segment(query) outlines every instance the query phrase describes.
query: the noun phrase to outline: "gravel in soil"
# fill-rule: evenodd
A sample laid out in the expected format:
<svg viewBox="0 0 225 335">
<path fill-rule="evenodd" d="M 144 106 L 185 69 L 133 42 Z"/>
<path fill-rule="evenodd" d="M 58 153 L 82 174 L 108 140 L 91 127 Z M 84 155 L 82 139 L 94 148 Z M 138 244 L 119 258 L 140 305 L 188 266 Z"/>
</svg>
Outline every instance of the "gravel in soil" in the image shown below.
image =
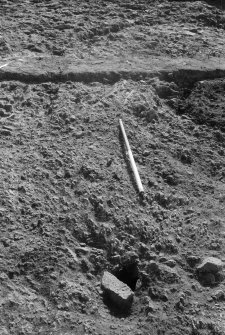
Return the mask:
<svg viewBox="0 0 225 335">
<path fill-rule="evenodd" d="M 196 123 L 203 124 L 207 124 L 222 130 L 222 132 L 225 132 L 225 128 L 224 117 L 225 117 L 224 110 L 224 97 L 223 93 L 225 88 L 225 80 L 214 80 L 212 81 L 202 81 L 198 82 L 189 95 L 180 105 L 179 108 L 180 112 L 187 114 L 194 118 Z M 221 134 L 221 141 L 223 136 Z"/>
<path fill-rule="evenodd" d="M 211 282 L 207 282 L 205 288 L 199 282 L 194 268 L 205 255 L 224 257 L 223 230 L 224 204 L 224 143 L 218 139 L 218 130 L 213 131 L 206 125 L 197 125 L 187 117 L 177 115 L 160 99 L 151 83 L 125 80 L 112 85 L 71 83 L 58 84 L 50 83 L 29 85 L 16 82 L 1 82 L 1 94 L 9 116 L 1 118 L 1 129 L 9 129 L 9 134 L 1 134 L 1 249 L 2 254 L 1 267 L 3 284 L 2 291 L 3 296 L 2 307 L 7 318 L 2 319 L 2 324 L 13 334 L 24 329 L 26 334 L 46 329 L 57 332 L 52 328 L 55 321 L 58 328 L 68 327 L 82 333 L 75 321 L 79 316 L 81 322 L 90 322 L 95 316 L 96 333 L 102 333 L 108 329 L 108 320 L 119 327 L 113 330 L 115 334 L 127 331 L 128 323 L 134 334 L 138 328 L 152 330 L 159 328 L 159 319 L 162 327 L 176 327 L 183 332 L 192 327 L 192 320 L 205 313 L 213 319 L 219 307 L 222 316 L 222 304 L 217 306 L 207 300 L 218 288 L 223 289 L 223 274 Z M 138 264 L 139 285 L 131 314 L 122 321 L 109 313 L 103 303 L 99 285 L 103 269 L 107 268 L 115 274 L 133 264 Z M 130 171 L 118 126 L 118 117 L 123 118 L 127 132 L 146 192 L 144 201 L 140 200 Z M 145 296 L 150 296 L 154 304 L 154 313 L 145 312 Z M 34 301 L 29 321 L 25 321 L 32 299 Z M 46 320 L 46 326 L 43 326 L 42 314 Z M 186 297 L 179 303 L 181 293 Z M 143 319 L 137 328 L 139 318 Z M 150 111 L 149 105 L 156 106 Z M 209 326 L 203 322 L 204 328 Z"/>
<path fill-rule="evenodd" d="M 110 82 L 96 75 L 96 80 L 87 81 L 43 80 L 36 82 L 1 77 L 0 88 L 0 279 L 0 334 L 128 334 L 224 334 L 224 273 L 225 157 L 224 124 L 223 120 L 224 80 L 214 77 L 205 78 L 195 69 L 191 84 L 181 80 L 181 71 L 177 80 L 172 76 L 154 73 L 151 77 L 137 78 L 117 77 Z M 108 2 L 91 3 L 67 1 L 1 1 L 3 36 L 0 40 L 2 62 L 19 62 L 35 57 L 37 64 L 42 64 L 41 56 L 59 57 L 60 64 L 72 54 L 85 69 L 88 62 L 121 58 L 125 61 L 135 58 L 146 59 L 146 55 L 172 58 L 183 57 L 207 59 L 217 44 L 221 47 L 216 55 L 223 62 L 224 11 L 201 1 Z M 105 300 L 101 287 L 103 271 L 109 271 L 135 291 L 131 310 L 121 312 Z M 145 190 L 144 198 L 139 197 L 118 125 L 118 118 L 122 118 Z M 51 65 L 58 74 L 57 62 Z M 37 71 L 38 67 L 30 66 L 29 70 Z"/>
<path fill-rule="evenodd" d="M 119 1 L 95 1 L 91 3 L 80 1 L 40 1 L 2 1 L 1 11 L 2 15 L 2 36 L 0 40 L 0 53 L 7 58 L 9 54 L 38 55 L 46 53 L 61 56 L 72 54 L 78 59 L 119 57 L 128 59 L 132 56 L 144 57 L 164 55 L 168 57 L 195 57 L 199 59 L 215 57 L 224 57 L 224 37 L 225 19 L 223 6 L 212 6 L 203 1 L 159 1 L 155 0 L 138 2 L 130 1 L 123 3 Z"/>
</svg>

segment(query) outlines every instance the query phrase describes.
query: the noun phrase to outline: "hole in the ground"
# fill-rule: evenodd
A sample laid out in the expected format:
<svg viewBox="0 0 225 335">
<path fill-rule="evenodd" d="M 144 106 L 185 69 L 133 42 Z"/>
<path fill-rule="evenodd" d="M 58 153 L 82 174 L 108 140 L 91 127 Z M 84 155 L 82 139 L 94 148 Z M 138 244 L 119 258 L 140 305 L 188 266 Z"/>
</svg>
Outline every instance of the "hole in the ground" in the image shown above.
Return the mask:
<svg viewBox="0 0 225 335">
<path fill-rule="evenodd" d="M 122 267 L 117 271 L 114 274 L 119 280 L 128 285 L 131 289 L 131 290 L 135 291 L 137 280 L 139 279 L 139 275 L 138 268 L 137 264 L 130 264 Z"/>
</svg>

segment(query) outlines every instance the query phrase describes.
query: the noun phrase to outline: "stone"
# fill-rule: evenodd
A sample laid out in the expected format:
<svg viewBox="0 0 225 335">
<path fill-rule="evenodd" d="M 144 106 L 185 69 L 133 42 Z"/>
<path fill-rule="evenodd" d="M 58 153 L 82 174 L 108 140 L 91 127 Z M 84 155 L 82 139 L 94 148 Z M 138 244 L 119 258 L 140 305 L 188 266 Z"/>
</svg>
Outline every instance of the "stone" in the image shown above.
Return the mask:
<svg viewBox="0 0 225 335">
<path fill-rule="evenodd" d="M 143 309 L 146 313 L 146 314 L 150 313 L 154 313 L 156 310 L 157 309 L 154 303 L 150 297 L 148 296 L 144 296 L 142 300 L 143 305 L 144 305 Z"/>
<path fill-rule="evenodd" d="M 170 284 L 175 283 L 180 281 L 180 277 L 176 270 L 166 265 L 162 264 L 159 269 L 160 273 L 159 276 L 162 281 Z"/>
<path fill-rule="evenodd" d="M 146 305 L 146 312 L 148 313 L 152 313 L 156 311 L 156 309 L 155 305 L 150 298 L 149 299 Z"/>
<path fill-rule="evenodd" d="M 212 296 L 212 298 L 218 301 L 224 301 L 225 299 L 225 294 L 223 290 L 220 289 L 216 291 Z"/>
<path fill-rule="evenodd" d="M 119 307 L 123 309 L 126 308 L 130 308 L 132 304 L 134 295 L 133 291 L 124 283 L 119 280 L 112 274 L 107 271 L 104 271 L 101 283 L 101 285 L 103 292 L 107 294 L 112 302 Z"/>
<path fill-rule="evenodd" d="M 143 152 L 143 156 L 147 157 L 148 156 L 150 155 L 150 150 L 144 150 Z"/>
<path fill-rule="evenodd" d="M 187 263 L 190 264 L 188 265 L 192 267 L 196 266 L 196 264 L 200 261 L 200 257 L 195 255 L 188 255 L 187 258 Z"/>
<path fill-rule="evenodd" d="M 71 176 L 72 176 L 70 171 L 69 170 L 65 170 L 64 177 L 64 178 L 69 179 L 67 178 L 71 178 Z"/>
<path fill-rule="evenodd" d="M 172 268 L 176 266 L 176 261 L 174 259 L 170 259 L 166 261 L 165 264 L 166 265 Z"/>
<path fill-rule="evenodd" d="M 0 134 L 6 136 L 10 136 L 11 135 L 11 131 L 6 129 L 1 129 L 0 132 Z"/>
<path fill-rule="evenodd" d="M 168 259 L 164 256 L 161 256 L 159 259 L 160 264 L 161 263 L 165 263 L 167 260 Z"/>
<path fill-rule="evenodd" d="M 168 290 L 161 288 L 163 287 L 152 286 L 152 287 L 150 286 L 148 290 L 148 293 L 152 300 L 160 300 L 164 302 L 167 302 L 169 300 L 168 295 Z"/>
<path fill-rule="evenodd" d="M 4 107 L 6 111 L 6 112 L 10 112 L 11 114 L 12 110 L 12 105 L 10 104 L 5 104 Z"/>
<path fill-rule="evenodd" d="M 83 137 L 84 136 L 84 132 L 82 131 L 78 131 L 76 132 L 75 132 L 73 136 L 74 136 L 78 139 Z"/>
<path fill-rule="evenodd" d="M 9 279 L 7 274 L 3 272 L 1 273 L 0 274 L 0 281 L 7 281 Z M 0 332 L 0 334 L 1 334 L 1 333 Z"/>
<path fill-rule="evenodd" d="M 7 116 L 4 109 L 0 108 L 0 117 L 4 117 Z"/>
<path fill-rule="evenodd" d="M 148 272 L 153 273 L 158 273 L 159 271 L 159 265 L 153 260 L 151 260 L 148 264 L 148 268 L 147 266 Z"/>
<path fill-rule="evenodd" d="M 204 259 L 201 264 L 197 267 L 197 271 L 202 272 L 216 273 L 220 271 L 218 270 L 221 270 L 223 266 L 223 262 L 219 259 L 214 257 L 208 257 Z"/>
<path fill-rule="evenodd" d="M 9 335 L 9 334 L 8 330 L 4 327 L 2 327 L 4 326 L 0 327 L 0 334 L 3 335 Z"/>
</svg>

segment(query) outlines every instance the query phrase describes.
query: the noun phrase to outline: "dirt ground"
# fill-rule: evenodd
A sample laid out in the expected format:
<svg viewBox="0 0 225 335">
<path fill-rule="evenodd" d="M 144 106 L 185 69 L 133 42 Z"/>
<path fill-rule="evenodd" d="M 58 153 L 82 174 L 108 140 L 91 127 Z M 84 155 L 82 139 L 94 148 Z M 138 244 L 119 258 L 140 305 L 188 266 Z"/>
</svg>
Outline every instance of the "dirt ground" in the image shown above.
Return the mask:
<svg viewBox="0 0 225 335">
<path fill-rule="evenodd" d="M 0 7 L 1 26 L 0 41 L 0 319 L 0 335 L 73 335 L 123 335 L 168 335 L 225 335 L 225 270 L 215 274 L 198 272 L 197 268 L 206 257 L 216 257 L 225 263 L 225 4 L 220 1 L 170 1 L 162 0 L 122 1 L 1 0 Z M 131 311 L 120 311 L 104 297 L 101 287 L 101 278 L 105 269 L 130 286 L 135 293 Z M 139 196 L 119 127 L 120 117 L 124 124 L 145 191 L 144 197 Z"/>
</svg>

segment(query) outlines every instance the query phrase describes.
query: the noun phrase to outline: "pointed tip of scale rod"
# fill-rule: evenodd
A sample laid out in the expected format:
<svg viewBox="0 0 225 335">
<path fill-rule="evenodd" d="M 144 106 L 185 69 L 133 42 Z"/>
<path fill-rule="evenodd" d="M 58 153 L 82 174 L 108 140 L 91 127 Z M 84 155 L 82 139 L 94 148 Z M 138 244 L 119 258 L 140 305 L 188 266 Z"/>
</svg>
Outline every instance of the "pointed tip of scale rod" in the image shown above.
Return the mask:
<svg viewBox="0 0 225 335">
<path fill-rule="evenodd" d="M 140 191 L 139 194 L 140 198 L 144 198 L 145 196 L 145 192 L 144 191 Z"/>
<path fill-rule="evenodd" d="M 141 192 L 139 192 L 139 200 L 141 205 L 145 206 L 147 202 L 147 198 L 148 200 L 147 195 L 144 191 Z"/>
</svg>

